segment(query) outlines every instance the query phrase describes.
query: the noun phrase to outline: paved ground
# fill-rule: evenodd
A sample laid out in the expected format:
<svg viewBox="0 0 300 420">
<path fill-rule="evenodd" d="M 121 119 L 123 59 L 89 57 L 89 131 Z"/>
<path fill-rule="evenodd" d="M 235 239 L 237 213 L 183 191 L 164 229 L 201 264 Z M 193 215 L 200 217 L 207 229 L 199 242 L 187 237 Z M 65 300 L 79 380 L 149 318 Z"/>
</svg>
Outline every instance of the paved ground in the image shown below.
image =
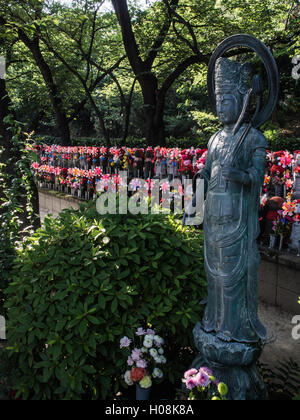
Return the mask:
<svg viewBox="0 0 300 420">
<path fill-rule="evenodd" d="M 298 314 L 289 314 L 276 307 L 266 304 L 260 302 L 259 312 L 261 320 L 268 330 L 268 335 L 271 340 L 277 337 L 276 341 L 271 343 L 266 346 L 260 360 L 261 362 L 275 366 L 279 360 L 283 361 L 285 359 L 292 358 L 300 367 L 300 339 L 296 340 L 292 338 L 292 330 L 296 326 L 292 324 L 292 320 L 295 315 L 300 315 L 300 304 Z"/>
</svg>

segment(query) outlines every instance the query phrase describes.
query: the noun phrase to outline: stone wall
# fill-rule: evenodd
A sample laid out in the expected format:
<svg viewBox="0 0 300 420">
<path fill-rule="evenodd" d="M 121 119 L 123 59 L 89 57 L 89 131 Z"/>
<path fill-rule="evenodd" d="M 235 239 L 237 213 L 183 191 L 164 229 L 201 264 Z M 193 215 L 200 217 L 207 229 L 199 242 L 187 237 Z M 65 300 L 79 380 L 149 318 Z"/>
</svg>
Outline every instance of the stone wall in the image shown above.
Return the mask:
<svg viewBox="0 0 300 420">
<path fill-rule="evenodd" d="M 39 199 L 40 217 L 42 222 L 47 214 L 51 214 L 56 218 L 62 210 L 68 208 L 72 208 L 78 210 L 80 205 L 83 200 L 78 199 L 58 192 L 49 190 L 39 189 Z"/>
<path fill-rule="evenodd" d="M 262 301 L 280 308 L 292 314 L 300 314 L 300 306 L 297 301 L 300 295 L 300 257 L 289 255 L 283 255 L 269 250 L 265 248 L 261 248 L 261 254 L 262 258 L 259 273 L 259 296 Z M 83 200 L 54 191 L 43 190 L 39 190 L 40 210 L 41 221 L 48 214 L 52 214 L 56 217 L 64 208 L 71 208 L 78 209 Z"/>
</svg>

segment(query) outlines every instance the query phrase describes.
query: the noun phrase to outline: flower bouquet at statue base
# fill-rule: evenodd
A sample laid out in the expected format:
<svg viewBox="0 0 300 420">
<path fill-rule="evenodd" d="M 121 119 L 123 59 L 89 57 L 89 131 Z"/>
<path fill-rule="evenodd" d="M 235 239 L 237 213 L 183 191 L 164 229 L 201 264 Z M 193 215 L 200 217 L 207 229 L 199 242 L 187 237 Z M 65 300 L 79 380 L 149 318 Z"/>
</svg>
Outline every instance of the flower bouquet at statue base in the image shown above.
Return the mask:
<svg viewBox="0 0 300 420">
<path fill-rule="evenodd" d="M 143 328 L 139 328 L 136 332 L 133 340 L 127 337 L 123 337 L 120 342 L 120 348 L 123 349 L 127 356 L 127 369 L 124 375 L 124 380 L 127 386 L 131 386 L 136 385 L 136 400 L 148 400 L 150 397 L 150 391 L 154 380 L 160 383 L 164 376 L 162 366 L 166 363 L 166 359 L 164 356 L 164 351 L 163 347 L 164 341 L 153 329 L 144 330 Z"/>
<path fill-rule="evenodd" d="M 213 375 L 212 371 L 206 367 L 201 367 L 199 370 L 195 369 L 191 369 L 185 372 L 184 377 L 182 381 L 189 392 L 188 400 L 225 400 L 228 393 L 228 388 L 226 384 L 217 380 Z"/>
</svg>

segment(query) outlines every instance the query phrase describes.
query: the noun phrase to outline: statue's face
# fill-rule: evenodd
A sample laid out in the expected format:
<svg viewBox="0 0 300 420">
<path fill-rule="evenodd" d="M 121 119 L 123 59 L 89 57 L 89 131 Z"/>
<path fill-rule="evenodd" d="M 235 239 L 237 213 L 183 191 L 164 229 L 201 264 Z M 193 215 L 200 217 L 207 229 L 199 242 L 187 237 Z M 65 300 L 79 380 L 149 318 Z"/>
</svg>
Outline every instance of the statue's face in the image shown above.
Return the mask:
<svg viewBox="0 0 300 420">
<path fill-rule="evenodd" d="M 236 123 L 240 116 L 242 111 L 242 103 L 241 96 L 232 94 L 217 94 L 216 99 L 217 110 L 218 116 L 222 124 L 232 124 Z"/>
</svg>

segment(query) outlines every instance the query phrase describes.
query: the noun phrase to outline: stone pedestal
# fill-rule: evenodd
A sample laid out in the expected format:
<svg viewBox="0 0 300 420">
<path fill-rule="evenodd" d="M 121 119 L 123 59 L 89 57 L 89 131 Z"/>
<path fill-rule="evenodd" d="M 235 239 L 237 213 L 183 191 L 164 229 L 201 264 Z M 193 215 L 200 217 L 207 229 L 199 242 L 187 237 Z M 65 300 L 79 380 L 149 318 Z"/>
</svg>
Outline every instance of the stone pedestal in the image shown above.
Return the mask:
<svg viewBox="0 0 300 420">
<path fill-rule="evenodd" d="M 265 385 L 259 374 L 256 364 L 263 350 L 263 346 L 232 342 L 226 342 L 221 340 L 213 333 L 207 333 L 202 330 L 200 322 L 198 323 L 194 330 L 195 345 L 199 351 L 199 354 L 193 363 L 192 368 L 199 369 L 204 366 L 211 369 L 215 377 L 220 381 L 226 383 L 229 389 L 228 400 L 264 400 L 268 397 Z"/>
</svg>

